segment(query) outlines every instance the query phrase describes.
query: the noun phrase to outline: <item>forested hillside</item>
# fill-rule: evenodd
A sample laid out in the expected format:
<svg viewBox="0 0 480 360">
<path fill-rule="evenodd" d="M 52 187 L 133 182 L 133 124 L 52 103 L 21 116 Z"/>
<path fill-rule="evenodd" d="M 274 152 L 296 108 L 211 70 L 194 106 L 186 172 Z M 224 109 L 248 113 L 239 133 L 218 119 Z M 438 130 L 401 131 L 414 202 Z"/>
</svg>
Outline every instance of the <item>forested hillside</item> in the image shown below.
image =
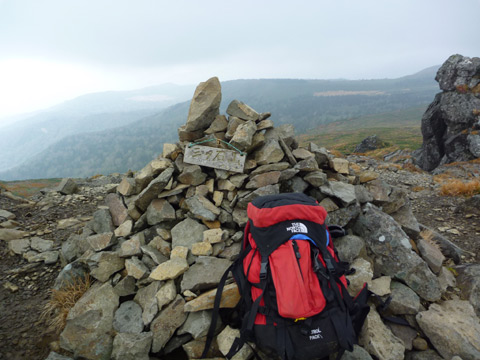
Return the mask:
<svg viewBox="0 0 480 360">
<path fill-rule="evenodd" d="M 294 124 L 297 134 L 313 134 L 324 133 L 317 127 L 341 120 L 341 131 L 348 135 L 345 127 L 350 129 L 349 122 L 354 121 L 356 129 L 364 129 L 361 133 L 356 131 L 356 135 L 370 132 L 366 128 L 377 126 L 385 120 L 388 125 L 383 127 L 383 131 L 390 131 L 406 122 L 415 128 L 405 134 L 418 137 L 422 110 L 432 101 L 439 87 L 434 80 L 436 68 L 429 68 L 417 74 L 397 79 L 367 80 L 305 80 L 271 79 L 229 81 L 222 83 L 222 97 L 221 112 L 225 114 L 225 109 L 234 98 L 246 103 L 260 112 L 271 112 L 273 120 L 276 126 L 286 123 Z M 161 153 L 164 142 L 175 142 L 178 138 L 176 129 L 186 121 L 189 105 L 188 101 L 173 106 L 157 114 L 118 128 L 69 136 L 59 141 L 24 163 L 8 171 L 0 172 L 0 179 L 4 180 L 57 177 L 83 177 L 101 173 L 124 172 L 129 169 L 137 170 L 154 157 Z M 372 115 L 375 120 L 372 126 Z"/>
</svg>

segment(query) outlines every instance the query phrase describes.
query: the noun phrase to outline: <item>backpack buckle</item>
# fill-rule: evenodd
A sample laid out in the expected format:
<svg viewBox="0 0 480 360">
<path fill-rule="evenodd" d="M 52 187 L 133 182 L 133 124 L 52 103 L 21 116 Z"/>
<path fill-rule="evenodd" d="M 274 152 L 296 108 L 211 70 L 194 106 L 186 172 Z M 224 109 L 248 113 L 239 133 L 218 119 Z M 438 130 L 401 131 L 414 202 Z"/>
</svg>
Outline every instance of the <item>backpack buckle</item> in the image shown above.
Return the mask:
<svg viewBox="0 0 480 360">
<path fill-rule="evenodd" d="M 334 274 L 336 273 L 336 271 L 331 259 L 329 258 L 328 258 L 324 259 L 324 260 L 329 273 Z"/>
<path fill-rule="evenodd" d="M 265 262 L 261 262 L 260 273 L 260 279 L 266 279 L 267 277 L 267 266 L 268 262 L 267 261 Z"/>
</svg>

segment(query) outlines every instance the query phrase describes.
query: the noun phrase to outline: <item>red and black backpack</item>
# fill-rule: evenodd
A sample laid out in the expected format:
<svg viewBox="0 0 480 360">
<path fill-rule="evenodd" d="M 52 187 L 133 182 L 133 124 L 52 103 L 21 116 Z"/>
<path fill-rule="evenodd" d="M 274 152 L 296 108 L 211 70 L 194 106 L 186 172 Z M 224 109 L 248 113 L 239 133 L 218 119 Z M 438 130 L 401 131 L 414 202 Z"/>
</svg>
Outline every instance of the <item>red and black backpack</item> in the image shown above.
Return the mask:
<svg viewBox="0 0 480 360">
<path fill-rule="evenodd" d="M 344 235 L 344 230 L 337 226 L 325 226 L 326 211 L 313 198 L 301 193 L 282 194 L 262 196 L 255 199 L 247 206 L 248 222 L 245 229 L 242 252 L 223 277 L 218 287 L 211 324 L 203 356 L 205 357 L 213 338 L 219 313 L 224 323 L 240 329 L 240 337 L 236 339 L 226 357 L 230 359 L 247 342 L 253 342 L 263 353 L 272 358 L 307 360 L 324 358 L 337 351 L 339 359 L 345 350 L 352 351 L 369 309 L 367 303 L 368 291 L 366 286 L 354 299 L 348 293 L 346 275 L 351 271 L 347 263 L 340 261 L 331 238 Z M 219 309 L 221 294 L 230 271 L 241 293 L 241 300 L 234 310 Z"/>
</svg>

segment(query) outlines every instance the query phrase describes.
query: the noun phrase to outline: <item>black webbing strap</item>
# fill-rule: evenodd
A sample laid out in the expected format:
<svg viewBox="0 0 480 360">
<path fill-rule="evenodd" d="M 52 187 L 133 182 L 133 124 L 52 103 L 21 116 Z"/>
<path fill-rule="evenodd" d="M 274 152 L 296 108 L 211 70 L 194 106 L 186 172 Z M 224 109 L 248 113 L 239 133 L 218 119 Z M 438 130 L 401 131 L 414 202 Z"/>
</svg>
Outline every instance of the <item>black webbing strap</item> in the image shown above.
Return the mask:
<svg viewBox="0 0 480 360">
<path fill-rule="evenodd" d="M 229 359 L 235 355 L 243 346 L 246 342 L 245 334 L 252 332 L 256 316 L 258 312 L 261 300 L 265 292 L 267 281 L 268 258 L 262 257 L 261 259 L 260 282 L 260 287 L 261 293 L 256 299 L 253 303 L 251 308 L 245 315 L 242 327 L 240 331 L 240 336 L 235 339 L 229 351 L 226 356 L 227 359 Z"/>
<path fill-rule="evenodd" d="M 215 296 L 213 314 L 212 312 L 212 317 L 209 329 L 207 336 L 205 346 L 201 358 L 206 358 L 212 342 L 214 335 L 218 319 L 220 305 L 223 289 L 229 273 L 232 269 L 235 264 L 233 262 L 225 272 L 222 277 L 217 288 L 217 291 Z"/>
<path fill-rule="evenodd" d="M 202 354 L 202 358 L 206 357 L 212 343 L 218 319 L 221 300 L 224 287 L 227 279 L 230 272 L 235 276 L 234 267 L 243 265 L 243 260 L 250 250 L 248 246 L 247 248 L 243 249 L 239 256 L 227 269 L 223 275 L 217 287 L 217 291 L 215 297 L 214 304 L 210 326 L 207 335 L 205 346 Z M 235 279 L 239 288 L 240 295 L 243 299 L 244 295 L 245 294 L 242 293 L 246 291 L 244 283 L 238 275 Z M 239 300 L 241 301 L 244 299 Z"/>
<path fill-rule="evenodd" d="M 248 314 L 246 324 L 246 330 L 250 332 L 253 328 L 254 322 L 259 308 L 260 302 L 264 295 L 267 283 L 267 276 L 268 258 L 262 257 L 261 261 L 260 280 L 260 287 L 261 293 L 253 303 L 251 308 Z"/>
</svg>

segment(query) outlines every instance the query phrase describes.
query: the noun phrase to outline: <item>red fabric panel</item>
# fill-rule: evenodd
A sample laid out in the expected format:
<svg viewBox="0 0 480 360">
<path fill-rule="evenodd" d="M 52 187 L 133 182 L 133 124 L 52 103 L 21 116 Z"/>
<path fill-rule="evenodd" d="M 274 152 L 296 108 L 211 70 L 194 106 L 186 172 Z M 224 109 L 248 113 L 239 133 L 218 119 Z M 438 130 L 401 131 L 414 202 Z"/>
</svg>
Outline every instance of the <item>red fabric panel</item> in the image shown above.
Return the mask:
<svg viewBox="0 0 480 360">
<path fill-rule="evenodd" d="M 308 241 L 297 241 L 298 246 L 301 257 L 298 262 L 293 249 L 292 241 L 288 241 L 277 248 L 277 250 L 270 255 L 269 261 L 277 296 L 277 303 L 279 314 L 284 317 L 293 319 L 312 316 L 322 311 L 326 304 L 325 299 L 321 290 L 317 277 L 313 271 L 311 262 L 310 251 L 310 245 Z"/>
<path fill-rule="evenodd" d="M 257 227 L 267 227 L 282 221 L 291 220 L 308 220 L 319 224 L 323 224 L 327 215 L 326 209 L 318 205 L 313 206 L 300 204 L 292 205 L 279 206 L 272 208 L 264 208 L 260 209 L 249 203 L 247 207 L 247 216 L 253 221 L 253 225 Z"/>
<path fill-rule="evenodd" d="M 260 281 L 260 277 L 261 257 L 259 252 L 252 249 L 246 256 L 243 260 L 243 269 L 248 281 L 253 284 L 258 284 Z M 251 260 L 253 255 L 253 261 Z M 248 270 L 248 275 L 247 273 Z"/>
</svg>

